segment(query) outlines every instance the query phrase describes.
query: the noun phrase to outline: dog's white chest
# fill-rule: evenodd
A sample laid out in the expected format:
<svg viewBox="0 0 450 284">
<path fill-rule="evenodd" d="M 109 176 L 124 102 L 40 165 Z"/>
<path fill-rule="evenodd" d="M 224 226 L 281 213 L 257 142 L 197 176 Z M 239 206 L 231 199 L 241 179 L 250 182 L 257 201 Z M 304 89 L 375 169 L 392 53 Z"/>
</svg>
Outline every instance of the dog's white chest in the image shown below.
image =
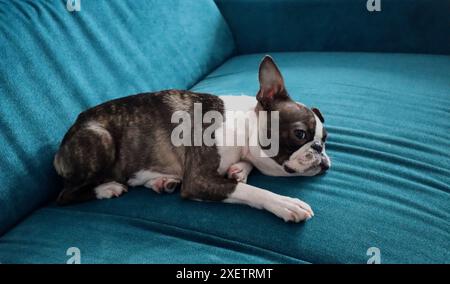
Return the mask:
<svg viewBox="0 0 450 284">
<path fill-rule="evenodd" d="M 240 161 L 247 147 L 248 137 L 253 128 L 253 127 L 246 122 L 249 122 L 248 116 L 253 112 L 256 105 L 255 97 L 245 96 L 220 96 L 220 98 L 224 103 L 224 124 L 219 128 L 215 130 L 215 137 L 218 153 L 220 157 L 220 164 L 218 169 L 218 173 L 222 175 L 226 173 L 230 166 Z"/>
</svg>

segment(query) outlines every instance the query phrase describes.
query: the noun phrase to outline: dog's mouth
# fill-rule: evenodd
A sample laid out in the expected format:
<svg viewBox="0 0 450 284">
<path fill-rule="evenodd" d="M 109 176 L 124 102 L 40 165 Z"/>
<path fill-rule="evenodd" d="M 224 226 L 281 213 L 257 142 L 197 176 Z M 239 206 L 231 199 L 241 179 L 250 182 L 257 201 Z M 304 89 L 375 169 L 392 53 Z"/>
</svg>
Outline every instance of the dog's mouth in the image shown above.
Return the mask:
<svg viewBox="0 0 450 284">
<path fill-rule="evenodd" d="M 320 162 L 321 172 L 318 174 L 322 174 L 324 173 L 330 168 L 331 164 L 330 160 L 326 155 L 322 154 L 321 157 L 321 164 Z"/>
<path fill-rule="evenodd" d="M 295 170 L 291 168 L 287 165 L 285 163 L 284 168 L 284 169 L 287 173 L 292 174 L 296 173 L 296 170 Z"/>
<path fill-rule="evenodd" d="M 283 167 L 284 171 L 289 174 L 304 173 L 316 173 L 312 175 L 318 175 L 323 174 L 330 168 L 331 164 L 330 159 L 326 155 L 322 153 L 320 156 L 320 163 L 319 163 L 315 165 L 314 164 L 307 168 L 301 171 L 295 169 L 287 164 L 284 164 Z"/>
</svg>

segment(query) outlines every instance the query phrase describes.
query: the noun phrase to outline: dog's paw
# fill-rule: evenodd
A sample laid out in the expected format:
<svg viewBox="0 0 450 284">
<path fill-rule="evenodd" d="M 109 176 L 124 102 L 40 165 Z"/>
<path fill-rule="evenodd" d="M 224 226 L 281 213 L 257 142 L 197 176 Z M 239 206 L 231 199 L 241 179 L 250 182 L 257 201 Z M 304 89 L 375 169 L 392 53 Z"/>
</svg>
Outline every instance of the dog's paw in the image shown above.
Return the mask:
<svg viewBox="0 0 450 284">
<path fill-rule="evenodd" d="M 286 197 L 286 196 L 275 195 L 271 200 L 269 200 L 265 206 L 265 208 L 276 215 L 281 218 L 286 222 L 295 222 L 297 223 L 302 221 L 311 219 L 314 215 L 314 214 L 310 206 L 306 203 L 297 198 Z"/>
<path fill-rule="evenodd" d="M 238 182 L 246 183 L 247 181 L 247 176 L 248 176 L 242 168 L 238 166 L 234 165 L 230 167 L 227 173 L 229 179 L 233 179 L 237 181 Z"/>
<path fill-rule="evenodd" d="M 150 188 L 156 192 L 159 193 L 165 192 L 168 193 L 172 193 L 180 183 L 180 179 L 170 177 L 162 176 L 161 177 L 155 178 L 148 181 L 145 185 L 145 187 Z"/>
<path fill-rule="evenodd" d="M 253 166 L 247 162 L 245 162 L 241 161 L 231 166 L 230 167 L 227 172 L 227 175 L 229 179 L 233 179 L 237 181 L 238 182 L 246 183 L 247 182 L 247 178 Z"/>
<path fill-rule="evenodd" d="M 97 199 L 109 199 L 113 197 L 119 197 L 123 192 L 127 192 L 127 188 L 126 186 L 116 182 L 109 182 L 100 185 L 94 188 L 95 194 Z"/>
</svg>

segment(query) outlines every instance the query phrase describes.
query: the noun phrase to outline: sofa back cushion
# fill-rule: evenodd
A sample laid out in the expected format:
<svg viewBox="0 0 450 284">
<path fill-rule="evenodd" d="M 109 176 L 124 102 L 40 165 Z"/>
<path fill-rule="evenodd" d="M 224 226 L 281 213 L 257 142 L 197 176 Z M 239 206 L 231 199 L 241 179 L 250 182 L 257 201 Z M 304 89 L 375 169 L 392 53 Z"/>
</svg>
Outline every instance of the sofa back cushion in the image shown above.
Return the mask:
<svg viewBox="0 0 450 284">
<path fill-rule="evenodd" d="M 378 1 L 364 0 L 258 0 L 215 0 L 218 6 L 228 23 L 236 40 L 237 52 L 241 54 L 274 52 L 279 51 L 349 51 L 425 53 L 450 54 L 450 23 L 449 19 L 450 1 L 410 0 L 382 0 Z M 368 3 L 370 10 L 381 8 L 381 11 L 370 11 L 366 8 Z"/>
<path fill-rule="evenodd" d="M 187 89 L 226 59 L 233 52 L 234 44 L 230 31 L 213 1 L 205 0 L 159 0 L 107 1 L 73 0 L 67 4 L 67 0 L 46 0 L 20 1 L 0 0 L 0 167 L 0 235 L 29 212 L 54 196 L 62 187 L 52 167 L 53 156 L 65 132 L 74 121 L 80 111 L 107 100 L 136 93 L 171 88 Z"/>
</svg>

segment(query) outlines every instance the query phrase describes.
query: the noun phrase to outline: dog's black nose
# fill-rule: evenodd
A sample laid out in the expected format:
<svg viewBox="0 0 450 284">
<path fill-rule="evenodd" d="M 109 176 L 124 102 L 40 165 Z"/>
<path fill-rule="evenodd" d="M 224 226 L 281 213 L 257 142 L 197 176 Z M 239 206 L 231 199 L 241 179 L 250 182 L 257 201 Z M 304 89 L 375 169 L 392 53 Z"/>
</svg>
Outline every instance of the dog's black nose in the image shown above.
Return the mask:
<svg viewBox="0 0 450 284">
<path fill-rule="evenodd" d="M 321 153 L 323 149 L 323 147 L 321 143 L 316 141 L 317 142 L 313 142 L 313 145 L 312 143 L 311 148 L 315 150 L 319 153 Z"/>
<path fill-rule="evenodd" d="M 327 162 L 323 163 L 321 163 L 321 168 L 322 172 L 323 172 L 327 171 L 330 167 L 330 164 Z"/>
</svg>

